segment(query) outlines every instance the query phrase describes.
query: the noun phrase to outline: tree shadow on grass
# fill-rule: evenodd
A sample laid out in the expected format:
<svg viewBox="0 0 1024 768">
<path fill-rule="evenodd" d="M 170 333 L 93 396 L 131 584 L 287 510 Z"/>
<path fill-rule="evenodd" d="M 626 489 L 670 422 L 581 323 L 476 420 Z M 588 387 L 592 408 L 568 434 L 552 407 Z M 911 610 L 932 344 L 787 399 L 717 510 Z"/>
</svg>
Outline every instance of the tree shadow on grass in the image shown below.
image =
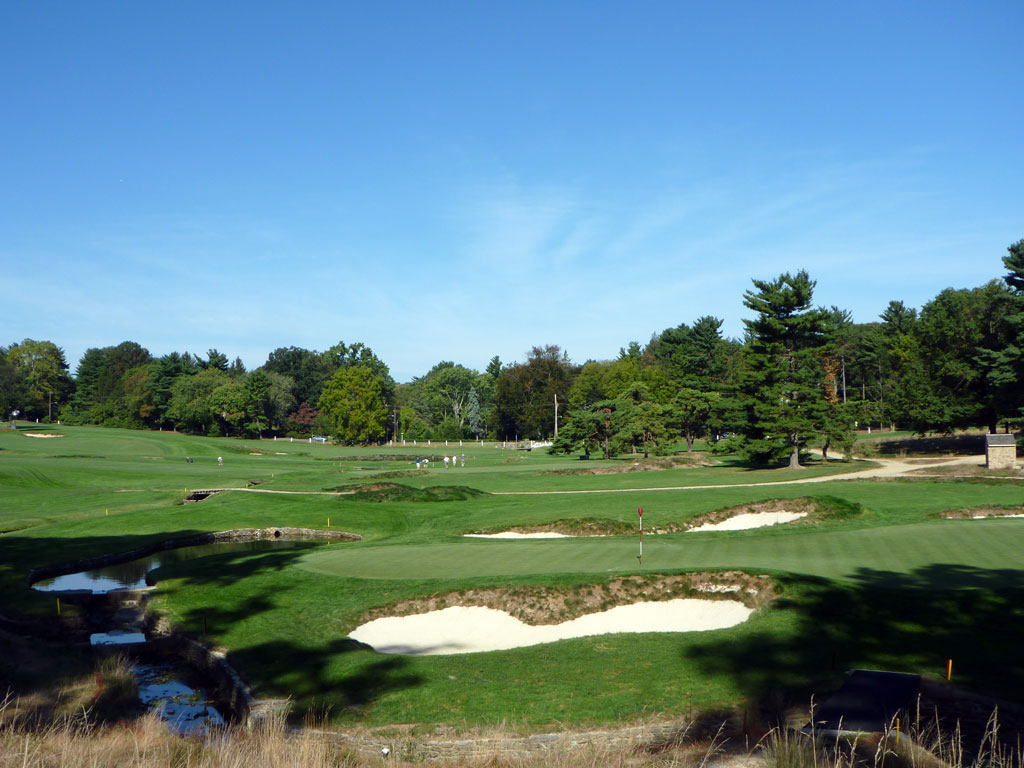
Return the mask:
<svg viewBox="0 0 1024 768">
<path fill-rule="evenodd" d="M 423 683 L 422 677 L 408 669 L 409 662 L 402 657 L 381 655 L 354 641 L 341 637 L 319 644 L 314 640 L 276 639 L 231 651 L 227 660 L 239 671 L 259 681 L 255 695 L 289 696 L 298 701 L 292 716 L 298 720 L 309 711 L 344 710 L 356 716 L 387 692 L 413 687 Z M 172 595 L 177 590 L 199 589 L 210 596 L 207 604 L 189 608 L 176 622 L 178 628 L 192 637 L 215 644 L 217 636 L 238 623 L 273 613 L 288 601 L 289 591 L 297 588 L 285 579 L 276 581 L 274 574 L 285 571 L 310 549 L 300 548 L 258 552 L 244 551 L 217 554 L 163 566 L 151 572 L 151 579 L 166 585 L 157 594 Z M 62 563 L 95 555 L 125 552 L 169 538 L 183 538 L 201 531 L 179 531 L 158 536 L 120 536 L 52 540 L 22 537 L 4 537 L 0 549 L 7 562 L 0 561 L 8 585 L 17 585 L 18 600 L 4 605 L 4 612 L 15 614 L 26 607 L 28 615 L 40 615 L 36 605 L 53 606 L 54 593 L 39 593 L 28 588 L 27 577 L 33 567 Z M 223 599 L 223 591 L 232 585 L 260 576 L 266 577 L 265 593 L 240 595 L 236 603 Z M 50 615 L 56 635 L 61 634 L 61 625 Z M 289 626 L 301 636 L 302 627 Z"/>
<path fill-rule="evenodd" d="M 809 707 L 811 694 L 836 690 L 846 669 L 862 668 L 915 673 L 944 680 L 948 661 L 953 660 L 953 684 L 979 693 L 1024 702 L 1020 681 L 1024 678 L 1024 657 L 1019 650 L 1024 631 L 1024 569 L 983 570 L 965 566 L 936 564 L 907 573 L 860 569 L 851 585 L 794 577 L 783 578 L 783 597 L 777 601 L 769 629 L 742 633 L 734 640 L 716 640 L 692 645 L 683 653 L 689 662 L 697 664 L 707 675 L 728 675 L 768 715 L 786 705 Z"/>
<path fill-rule="evenodd" d="M 291 714 L 292 720 L 300 720 L 308 713 L 322 714 L 326 711 L 334 716 L 357 717 L 383 695 L 421 685 L 424 681 L 423 676 L 409 669 L 409 661 L 403 657 L 377 654 L 366 646 L 346 638 L 338 638 L 318 647 L 304 646 L 282 640 L 271 641 L 232 652 L 228 660 L 242 670 L 258 670 L 262 684 L 254 690 L 256 695 L 289 696 L 294 702 Z"/>
</svg>

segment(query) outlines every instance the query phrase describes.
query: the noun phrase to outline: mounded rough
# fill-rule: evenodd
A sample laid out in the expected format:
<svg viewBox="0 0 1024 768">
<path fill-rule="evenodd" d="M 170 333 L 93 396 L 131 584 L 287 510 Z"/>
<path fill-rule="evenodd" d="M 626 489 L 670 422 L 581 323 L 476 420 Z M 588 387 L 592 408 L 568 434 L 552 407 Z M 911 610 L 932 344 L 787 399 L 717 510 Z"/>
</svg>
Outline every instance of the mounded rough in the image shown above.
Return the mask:
<svg viewBox="0 0 1024 768">
<path fill-rule="evenodd" d="M 528 625 L 554 625 L 588 614 L 603 611 L 616 606 L 681 598 L 724 599 L 739 600 L 751 608 L 758 608 L 776 596 L 774 587 L 769 577 L 752 575 L 737 571 L 621 577 L 604 582 L 568 587 L 529 586 L 506 588 L 478 588 L 440 594 L 380 607 L 368 612 L 358 619 L 356 626 L 378 618 L 415 615 L 457 606 L 474 606 L 499 609 Z"/>
</svg>

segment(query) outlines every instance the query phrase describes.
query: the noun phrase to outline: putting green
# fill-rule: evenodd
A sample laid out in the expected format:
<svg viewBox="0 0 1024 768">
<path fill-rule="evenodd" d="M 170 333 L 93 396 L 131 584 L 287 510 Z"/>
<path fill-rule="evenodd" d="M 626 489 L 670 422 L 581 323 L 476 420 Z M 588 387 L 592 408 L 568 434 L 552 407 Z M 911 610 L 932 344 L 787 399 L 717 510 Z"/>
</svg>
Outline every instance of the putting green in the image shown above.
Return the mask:
<svg viewBox="0 0 1024 768">
<path fill-rule="evenodd" d="M 824 531 L 805 529 L 784 535 L 708 533 L 645 537 L 643 564 L 638 561 L 637 537 L 603 537 L 518 541 L 496 540 L 468 540 L 449 543 L 336 547 L 303 556 L 297 566 L 308 571 L 337 576 L 382 579 L 418 579 L 505 576 L 551 573 L 594 573 L 736 568 L 797 573 L 854 582 L 860 569 L 905 573 L 937 564 L 983 569 L 1024 569 L 1024 520 L 941 520 L 908 525 L 856 530 Z"/>
</svg>

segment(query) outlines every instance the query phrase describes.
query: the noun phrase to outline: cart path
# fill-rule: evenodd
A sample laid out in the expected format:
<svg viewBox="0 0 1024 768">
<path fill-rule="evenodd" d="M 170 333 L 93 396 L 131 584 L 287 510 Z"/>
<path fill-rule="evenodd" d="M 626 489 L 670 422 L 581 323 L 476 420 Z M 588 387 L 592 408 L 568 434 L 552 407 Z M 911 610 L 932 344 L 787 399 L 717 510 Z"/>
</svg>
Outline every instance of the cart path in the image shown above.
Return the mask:
<svg viewBox="0 0 1024 768">
<path fill-rule="evenodd" d="M 974 455 L 939 459 L 926 465 L 920 464 L 919 460 L 893 459 L 872 459 L 871 461 L 882 465 L 850 473 L 786 480 L 747 483 L 639 488 L 542 491 L 523 491 L 495 492 L 491 495 L 553 495 L 650 492 L 655 491 L 683 491 L 799 484 L 896 477 L 930 466 L 971 465 L 982 465 L 985 461 L 985 455 Z"/>
</svg>

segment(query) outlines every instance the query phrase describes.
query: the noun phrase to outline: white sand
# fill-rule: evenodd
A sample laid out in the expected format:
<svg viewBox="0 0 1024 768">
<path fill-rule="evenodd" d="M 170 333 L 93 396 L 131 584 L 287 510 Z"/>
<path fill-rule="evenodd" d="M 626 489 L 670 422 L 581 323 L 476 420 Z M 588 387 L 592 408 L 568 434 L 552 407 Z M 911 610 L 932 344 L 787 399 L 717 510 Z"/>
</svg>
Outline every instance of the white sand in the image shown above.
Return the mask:
<svg viewBox="0 0 1024 768">
<path fill-rule="evenodd" d="M 464 534 L 464 537 L 475 538 L 498 539 L 538 539 L 565 538 L 569 535 L 553 532 L 522 533 L 509 531 L 492 534 Z"/>
<path fill-rule="evenodd" d="M 717 523 L 708 523 L 688 530 L 687 532 L 708 531 L 728 531 L 752 529 L 790 522 L 805 517 L 808 513 L 793 513 L 782 512 L 748 513 L 739 514 Z"/>
<path fill-rule="evenodd" d="M 50 438 L 63 437 L 63 434 L 49 433 L 23 433 L 26 437 L 41 438 Z"/>
<path fill-rule="evenodd" d="M 1008 514 L 1006 515 L 976 515 L 972 516 L 972 519 L 991 519 L 1014 518 L 1019 518 L 1024 517 L 1024 514 Z"/>
<path fill-rule="evenodd" d="M 515 619 L 506 612 L 484 607 L 452 607 L 423 614 L 377 619 L 357 628 L 349 636 L 384 654 L 442 655 L 501 650 L 547 643 L 570 638 L 628 632 L 686 632 L 718 629 L 741 624 L 753 611 L 737 601 L 726 600 L 674 599 L 666 601 L 637 603 L 583 616 L 557 625 L 532 626 Z"/>
</svg>

